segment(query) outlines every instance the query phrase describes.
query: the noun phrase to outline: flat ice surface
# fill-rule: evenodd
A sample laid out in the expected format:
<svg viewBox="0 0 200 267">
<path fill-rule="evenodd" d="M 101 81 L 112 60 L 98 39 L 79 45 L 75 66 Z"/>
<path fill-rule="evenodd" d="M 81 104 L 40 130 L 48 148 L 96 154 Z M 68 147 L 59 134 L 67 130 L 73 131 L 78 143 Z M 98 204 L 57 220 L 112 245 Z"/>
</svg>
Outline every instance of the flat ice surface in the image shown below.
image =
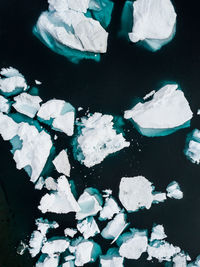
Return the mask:
<svg viewBox="0 0 200 267">
<path fill-rule="evenodd" d="M 45 132 L 44 130 L 40 132 L 36 129 L 36 127 L 23 122 L 18 124 L 12 119 L 6 115 L 0 113 L 0 133 L 4 140 L 10 140 L 16 136 L 20 137 L 19 138 L 19 142 L 21 147 L 19 150 L 19 144 L 15 144 L 15 142 L 12 142 L 14 155 L 13 158 L 15 160 L 17 169 L 27 168 L 28 165 L 31 170 L 27 172 L 31 178 L 31 182 L 36 182 L 44 167 L 46 163 L 52 147 L 52 143 L 50 135 Z"/>
<path fill-rule="evenodd" d="M 36 267 L 58 267 L 59 261 L 59 256 L 57 255 L 55 255 L 51 257 L 47 255 L 41 255 L 38 261 L 35 266 Z"/>
<path fill-rule="evenodd" d="M 61 213 L 78 212 L 80 209 L 79 205 L 76 201 L 71 191 L 69 183 L 66 177 L 64 176 L 60 176 L 57 181 L 57 189 L 56 191 L 52 191 L 50 194 L 48 193 L 43 196 L 40 202 L 40 204 L 38 208 L 42 211 L 42 213 L 50 212 L 57 213 Z"/>
<path fill-rule="evenodd" d="M 176 14 L 173 6 L 170 0 L 138 0 L 133 2 L 133 26 L 132 31 L 129 35 L 130 40 L 133 42 L 137 42 L 141 40 L 146 40 L 146 39 L 150 41 L 154 40 L 161 41 L 165 41 L 170 38 L 173 34 L 174 29 L 176 22 Z M 161 44 L 157 47 L 159 48 L 163 45 Z M 154 45 L 151 46 L 154 48 Z"/>
<path fill-rule="evenodd" d="M 70 175 L 71 166 L 70 165 L 67 153 L 67 150 L 62 150 L 56 157 L 53 161 L 52 161 L 55 167 L 58 172 L 65 175 L 69 177 Z"/>
<path fill-rule="evenodd" d="M 78 203 L 80 207 L 80 212 L 79 210 L 76 214 L 76 218 L 77 220 L 81 220 L 89 216 L 92 216 L 97 214 L 102 208 L 102 199 L 101 195 L 97 189 L 93 188 L 86 188 L 81 196 L 79 197 L 78 202 Z"/>
<path fill-rule="evenodd" d="M 52 99 L 43 104 L 42 105 L 39 110 L 37 114 L 38 118 L 45 123 L 52 124 L 52 128 L 55 130 L 62 132 L 70 136 L 72 136 L 74 131 L 74 125 L 75 113 L 74 115 L 75 110 L 73 106 L 69 103 L 62 100 L 56 99 Z"/>
<path fill-rule="evenodd" d="M 99 233 L 100 233 L 100 231 L 96 222 L 94 218 L 92 217 L 88 217 L 82 221 L 79 221 L 77 225 L 77 228 L 79 232 L 83 234 L 84 239 L 87 239 L 94 236 Z"/>
<path fill-rule="evenodd" d="M 69 236 L 73 238 L 74 236 L 77 232 L 77 230 L 75 229 L 70 228 L 66 228 L 64 231 L 65 236 Z"/>
<path fill-rule="evenodd" d="M 81 121 L 81 125 L 79 126 L 80 130 L 80 134 L 77 139 L 74 150 L 76 158 L 83 164 L 87 167 L 91 167 L 102 162 L 108 155 L 116 152 L 131 144 L 125 140 L 121 132 L 119 135 L 113 127 L 113 121 L 112 123 L 113 117 L 110 115 L 103 115 L 100 113 L 95 113 L 89 117 L 83 117 Z"/>
<path fill-rule="evenodd" d="M 185 150 L 184 148 L 184 153 L 186 156 L 191 162 L 199 164 L 200 162 L 200 131 L 197 129 L 195 129 L 195 130 L 188 134 L 186 141 Z"/>
<path fill-rule="evenodd" d="M 107 251 L 106 255 L 101 255 L 100 258 L 100 266 L 105 267 L 121 267 L 125 266 L 123 264 L 123 259 L 124 261 L 123 257 L 120 256 L 117 248 L 112 248 Z"/>
<path fill-rule="evenodd" d="M 191 121 L 193 115 L 188 102 L 185 97 L 183 92 L 179 88 L 177 84 L 167 84 L 156 92 L 151 100 L 144 102 L 145 103 L 140 102 L 137 104 L 130 110 L 125 111 L 124 118 L 133 120 L 141 133 L 147 136 L 157 136 L 166 135 L 181 128 L 190 126 L 185 124 Z"/>
<path fill-rule="evenodd" d="M 41 252 L 42 250 L 42 253 L 50 255 L 48 256 L 53 256 L 55 254 L 61 253 L 65 251 L 69 246 L 69 241 L 64 239 L 59 239 L 61 238 L 56 239 L 52 238 L 53 239 L 48 240 L 44 243 Z"/>
<path fill-rule="evenodd" d="M 24 76 L 16 69 L 11 67 L 7 68 L 5 68 L 1 69 L 0 74 L 1 75 L 4 77 L 0 78 L 0 92 L 6 96 L 9 96 L 17 94 L 28 89 Z"/>
<path fill-rule="evenodd" d="M 7 113 L 8 113 L 10 109 L 10 105 L 8 100 L 7 99 L 0 95 L 0 112 Z"/>
<path fill-rule="evenodd" d="M 140 230 L 133 228 L 129 230 L 131 231 L 126 233 L 125 233 L 121 236 L 117 242 L 120 246 L 119 250 L 119 254 L 123 257 L 127 258 L 128 259 L 139 259 L 142 253 L 146 251 L 147 250 L 148 240 L 147 235 L 147 231 Z"/>
<path fill-rule="evenodd" d="M 21 94 L 15 97 L 14 98 L 15 104 L 14 102 L 13 106 L 18 112 L 28 116 L 29 117 L 34 118 L 36 114 L 40 107 L 40 102 L 42 102 L 42 99 L 38 96 L 33 96 L 27 93 L 21 93 Z"/>
<path fill-rule="evenodd" d="M 102 220 L 112 219 L 112 216 L 113 218 L 114 214 L 116 214 L 120 212 L 120 209 L 117 203 L 113 198 L 114 197 L 112 197 L 105 199 L 105 203 L 102 210 L 100 212 L 99 220 L 104 221 Z"/>
<path fill-rule="evenodd" d="M 167 237 L 167 235 L 165 234 L 163 225 L 155 225 L 152 229 L 151 238 L 150 236 L 150 241 L 157 240 L 161 240 Z"/>
<path fill-rule="evenodd" d="M 183 197 L 183 193 L 180 188 L 179 184 L 175 181 L 172 182 L 168 185 L 166 189 L 167 193 L 167 196 L 170 198 L 178 199 L 182 199 Z"/>
</svg>

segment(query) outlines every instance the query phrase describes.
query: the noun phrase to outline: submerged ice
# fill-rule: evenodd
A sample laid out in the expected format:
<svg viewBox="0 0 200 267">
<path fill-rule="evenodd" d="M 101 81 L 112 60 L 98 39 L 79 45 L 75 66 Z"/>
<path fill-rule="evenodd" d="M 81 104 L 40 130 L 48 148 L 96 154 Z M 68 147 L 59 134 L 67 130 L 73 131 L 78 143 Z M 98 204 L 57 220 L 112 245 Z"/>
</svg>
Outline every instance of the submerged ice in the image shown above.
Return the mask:
<svg viewBox="0 0 200 267">
<path fill-rule="evenodd" d="M 167 84 L 156 92 L 153 96 L 152 99 L 145 102 L 140 102 L 137 104 L 130 110 L 125 111 L 124 117 L 127 119 L 132 119 L 136 127 L 141 134 L 152 137 L 155 136 L 162 136 L 170 134 L 176 131 L 181 128 L 190 127 L 190 121 L 193 115 L 188 102 L 185 97 L 184 94 L 177 84 Z"/>
</svg>

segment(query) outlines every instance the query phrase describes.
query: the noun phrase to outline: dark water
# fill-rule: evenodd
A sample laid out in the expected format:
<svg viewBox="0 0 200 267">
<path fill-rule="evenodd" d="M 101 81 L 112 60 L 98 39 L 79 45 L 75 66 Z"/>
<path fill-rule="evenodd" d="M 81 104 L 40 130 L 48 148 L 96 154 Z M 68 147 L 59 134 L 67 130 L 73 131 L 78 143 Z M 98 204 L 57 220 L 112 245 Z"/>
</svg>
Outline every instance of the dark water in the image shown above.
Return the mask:
<svg viewBox="0 0 200 267">
<path fill-rule="evenodd" d="M 81 106 L 86 109 L 89 107 L 91 112 L 97 111 L 115 115 L 123 115 L 123 111 L 131 107 L 135 97 L 141 97 L 150 91 L 159 87 L 163 81 L 173 81 L 179 83 L 185 94 L 194 113 L 200 106 L 200 90 L 199 86 L 200 74 L 200 59 L 199 16 L 198 1 L 189 2 L 185 0 L 179 1 L 173 1 L 177 14 L 177 31 L 174 39 L 155 54 L 118 38 L 117 33 L 120 26 L 120 16 L 124 1 L 116 1 L 111 24 L 109 28 L 110 35 L 107 54 L 103 56 L 101 62 L 83 61 L 78 65 L 74 65 L 61 56 L 55 54 L 38 41 L 32 34 L 32 28 L 40 13 L 47 8 L 46 0 L 38 0 L 30 1 L 2 0 L 0 10 L 0 67 L 14 66 L 22 72 L 31 86 L 36 78 L 43 82 L 39 94 L 44 101 L 54 97 L 68 101 L 77 108 Z M 101 164 L 89 170 L 79 164 L 71 157 L 71 162 L 74 167 L 71 177 L 74 179 L 79 193 L 87 186 L 93 186 L 99 189 L 111 188 L 115 197 L 118 193 L 118 188 L 121 177 L 128 176 L 142 175 L 153 182 L 158 191 L 163 191 L 172 180 L 178 181 L 184 193 L 184 198 L 180 200 L 168 200 L 147 210 L 128 215 L 132 227 L 145 228 L 151 229 L 153 223 L 163 224 L 169 241 L 187 251 L 193 259 L 200 253 L 200 167 L 189 162 L 183 155 L 186 134 L 194 128 L 200 128 L 200 119 L 194 114 L 191 128 L 182 130 L 167 137 L 155 138 L 141 137 L 127 120 L 124 125 L 127 140 L 131 140 L 131 146 L 108 158 Z M 9 151 L 10 145 L 0 140 L 1 144 L 0 184 L 2 188 L 0 192 L 0 203 L 3 207 L 0 211 L 0 267 L 30 267 L 34 265 L 34 261 L 27 255 L 21 256 L 16 255 L 16 248 L 19 240 L 28 238 L 34 227 L 34 219 L 41 216 L 37 208 L 42 193 L 35 191 L 24 171 L 16 170 L 15 164 Z M 135 266 L 139 267 L 152 266 L 165 266 L 156 262 L 150 263 L 146 261 L 145 253 L 139 261 L 125 261 L 125 266 Z M 48 215 L 49 219 L 56 219 L 63 227 L 73 225 L 71 215 L 60 216 Z M 68 147 L 71 152 L 70 139 L 60 133 L 56 144 L 57 150 Z M 108 243 L 102 239 L 94 238 L 100 242 L 104 253 L 108 247 Z M 87 179 L 83 177 L 87 174 Z"/>
</svg>

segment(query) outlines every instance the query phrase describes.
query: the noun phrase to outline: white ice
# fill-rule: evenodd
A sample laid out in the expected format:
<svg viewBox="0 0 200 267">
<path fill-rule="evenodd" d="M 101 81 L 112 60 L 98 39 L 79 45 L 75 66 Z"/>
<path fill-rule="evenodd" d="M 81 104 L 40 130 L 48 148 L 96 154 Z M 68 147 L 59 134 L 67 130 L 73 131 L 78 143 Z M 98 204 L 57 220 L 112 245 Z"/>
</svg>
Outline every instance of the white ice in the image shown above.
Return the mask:
<svg viewBox="0 0 200 267">
<path fill-rule="evenodd" d="M 41 248 L 42 253 L 47 254 L 50 256 L 53 256 L 55 254 L 59 254 L 65 251 L 69 246 L 69 241 L 64 239 L 58 238 L 53 238 L 49 240 L 48 240 L 45 242 L 44 243 L 42 249 Z"/>
<path fill-rule="evenodd" d="M 125 266 L 123 264 L 123 259 L 124 261 L 123 257 L 120 256 L 117 248 L 112 248 L 107 251 L 106 255 L 101 255 L 100 258 L 100 266 L 105 267 L 121 267 Z"/>
<path fill-rule="evenodd" d="M 161 240 L 166 238 L 167 236 L 165 233 L 163 225 L 155 225 L 152 229 L 151 238 L 150 236 L 150 241 L 157 240 Z"/>
<path fill-rule="evenodd" d="M 189 256 L 184 254 L 185 253 L 180 252 L 182 253 L 177 254 L 174 258 L 173 256 L 172 262 L 173 260 L 173 267 L 190 267 L 190 263 L 189 265 L 187 265 L 187 261 L 190 261 L 191 260 Z"/>
<path fill-rule="evenodd" d="M 35 266 L 36 267 L 58 267 L 59 261 L 59 257 L 58 255 L 54 255 L 51 257 L 47 255 L 44 255 L 42 254 L 39 259 Z"/>
<path fill-rule="evenodd" d="M 191 162 L 199 164 L 200 162 L 200 131 L 197 129 L 195 129 L 195 130 L 188 134 L 186 142 L 186 144 L 184 152 L 186 156 Z"/>
<path fill-rule="evenodd" d="M 110 115 L 103 115 L 100 113 L 94 113 L 93 115 L 87 118 L 87 117 L 82 118 L 81 123 L 81 127 L 80 125 L 81 132 L 77 139 L 77 146 L 76 150 L 77 156 L 76 154 L 77 159 L 87 167 L 91 167 L 102 162 L 108 155 L 116 152 L 131 144 L 125 140 L 121 132 L 119 135 L 113 127 L 113 117 Z"/>
<path fill-rule="evenodd" d="M 148 136 L 157 136 L 166 135 L 171 133 L 177 130 L 182 127 L 188 127 L 189 123 L 193 115 L 188 102 L 185 97 L 183 91 L 179 88 L 178 84 L 167 84 L 156 92 L 151 100 L 144 102 L 145 103 L 140 102 L 137 104 L 130 110 L 125 111 L 124 117 L 127 119 L 131 119 L 135 122 L 136 126 L 141 133 L 142 134 Z"/>
<path fill-rule="evenodd" d="M 77 225 L 77 228 L 79 232 L 83 234 L 84 239 L 87 239 L 94 236 L 99 233 L 100 233 L 100 231 L 96 222 L 94 218 L 92 217 L 88 217 L 82 221 L 79 221 Z"/>
<path fill-rule="evenodd" d="M 47 190 L 51 190 L 56 191 L 58 187 L 58 186 L 54 178 L 50 177 L 47 177 L 45 180 L 45 184 L 44 185 Z"/>
<path fill-rule="evenodd" d="M 113 218 L 114 214 L 116 214 L 120 212 L 120 209 L 117 203 L 114 199 L 113 197 L 112 197 L 105 199 L 105 203 L 102 210 L 100 212 L 99 220 L 100 220 L 104 221 L 102 220 L 112 219 L 112 216 Z"/>
<path fill-rule="evenodd" d="M 0 94 L 0 112 L 7 113 L 9 113 L 10 108 L 10 104 L 8 100 L 2 96 Z"/>
<path fill-rule="evenodd" d="M 39 178 L 35 184 L 35 189 L 38 190 L 42 190 L 43 186 L 44 188 L 45 182 L 45 181 L 43 177 L 39 177 Z"/>
<path fill-rule="evenodd" d="M 64 231 L 65 236 L 68 236 L 73 238 L 74 236 L 77 232 L 77 230 L 75 229 L 70 228 L 66 228 Z"/>
<path fill-rule="evenodd" d="M 71 166 L 70 165 L 67 153 L 67 150 L 63 150 L 55 157 L 56 158 L 52 161 L 55 167 L 58 172 L 65 175 L 69 177 L 70 175 Z"/>
<path fill-rule="evenodd" d="M 167 196 L 170 198 L 178 199 L 182 199 L 183 197 L 183 193 L 180 188 L 179 184 L 175 181 L 172 182 L 168 185 L 166 189 L 167 193 Z"/>
<path fill-rule="evenodd" d="M 62 12 L 63 11 L 67 11 L 69 9 L 79 12 L 81 12 L 86 13 L 89 6 L 89 4 L 90 0 L 81 0 L 83 1 L 75 0 L 48 0 L 49 5 L 49 9 L 53 11 L 58 11 Z"/>
</svg>

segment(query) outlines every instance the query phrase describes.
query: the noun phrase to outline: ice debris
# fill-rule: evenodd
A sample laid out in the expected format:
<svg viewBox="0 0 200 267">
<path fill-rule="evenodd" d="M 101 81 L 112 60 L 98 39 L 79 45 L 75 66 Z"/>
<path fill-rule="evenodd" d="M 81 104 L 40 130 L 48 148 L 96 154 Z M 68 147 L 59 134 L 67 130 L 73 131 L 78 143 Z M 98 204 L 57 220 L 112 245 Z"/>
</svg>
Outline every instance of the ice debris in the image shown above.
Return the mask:
<svg viewBox="0 0 200 267">
<path fill-rule="evenodd" d="M 178 199 L 182 199 L 183 197 L 183 193 L 180 188 L 179 184 L 175 181 L 172 182 L 168 185 L 166 189 L 167 193 L 167 196 L 170 198 Z"/>
<path fill-rule="evenodd" d="M 53 161 L 53 163 L 55 167 L 58 172 L 65 175 L 69 177 L 70 175 L 71 166 L 70 165 L 67 153 L 67 150 L 62 150 L 56 157 Z"/>
<path fill-rule="evenodd" d="M 21 93 L 21 94 L 15 97 L 14 98 L 15 104 L 14 102 L 13 106 L 18 112 L 23 114 L 29 117 L 34 118 L 36 114 L 40 107 L 40 102 L 41 104 L 42 100 L 39 96 L 34 96 L 27 93 Z"/>
<path fill-rule="evenodd" d="M 35 80 L 35 84 L 37 85 L 41 85 L 43 83 L 41 81 L 37 80 Z"/>
<path fill-rule="evenodd" d="M 111 115 L 103 115 L 100 113 L 95 113 L 89 117 L 83 117 L 79 126 L 79 130 L 80 134 L 74 142 L 74 154 L 78 161 L 79 161 L 87 167 L 91 167 L 102 162 L 108 155 L 116 152 L 131 144 L 125 140 L 121 132 L 119 135 L 114 128 L 114 123 L 112 122 L 113 118 Z"/>
<path fill-rule="evenodd" d="M 97 189 L 93 188 L 86 188 L 81 196 L 79 197 L 78 202 L 78 203 L 80 207 L 80 212 L 79 210 L 76 214 L 76 218 L 77 220 L 81 220 L 89 216 L 92 216 L 97 214 L 102 208 L 102 203 L 103 203 L 101 195 Z"/>
<path fill-rule="evenodd" d="M 122 204 L 126 209 L 129 212 L 134 212 L 141 208 L 151 209 L 150 208 L 153 202 L 158 202 L 158 198 L 154 198 L 154 193 L 156 197 L 157 193 L 155 192 L 156 193 L 153 192 L 154 188 L 152 185 L 152 183 L 148 181 L 145 177 L 141 176 L 138 176 L 134 177 L 123 177 L 121 180 L 119 188 L 119 198 Z M 161 201 L 163 201 L 163 198 L 161 198 Z"/>
<path fill-rule="evenodd" d="M 129 40 L 135 43 L 139 41 L 145 41 L 145 43 L 151 50 L 155 51 L 159 49 L 164 45 L 170 41 L 174 37 L 176 28 L 176 14 L 173 6 L 170 0 L 138 0 L 133 2 L 133 23 L 132 32 L 129 33 Z"/>
<path fill-rule="evenodd" d="M 76 229 L 68 228 L 67 227 L 64 231 L 65 236 L 68 236 L 73 238 L 74 236 L 75 234 L 76 236 L 77 230 Z"/>
<path fill-rule="evenodd" d="M 112 219 L 112 216 L 113 218 L 114 214 L 116 214 L 120 212 L 120 209 L 117 203 L 114 199 L 115 198 L 111 197 L 105 200 L 105 203 L 102 210 L 100 212 L 99 220 L 104 221 L 102 220 Z"/>
<path fill-rule="evenodd" d="M 12 67 L 8 67 L 10 68 L 5 68 L 1 69 L 0 74 L 0 91 L 3 95 L 8 96 L 16 95 L 17 94 L 28 89 L 24 76 L 16 69 Z"/>
<path fill-rule="evenodd" d="M 120 256 L 117 248 L 111 248 L 107 251 L 106 255 L 101 255 L 100 258 L 100 266 L 105 267 L 121 267 L 125 266 L 123 264 L 124 258 Z"/>
<path fill-rule="evenodd" d="M 79 232 L 83 234 L 84 239 L 87 239 L 94 236 L 99 233 L 100 233 L 100 231 L 96 222 L 94 218 L 92 217 L 88 217 L 82 221 L 79 221 L 77 225 L 77 228 Z"/>
<path fill-rule="evenodd" d="M 147 136 L 151 137 L 158 136 L 164 136 L 172 133 L 182 128 L 190 127 L 190 121 L 193 115 L 188 102 L 185 97 L 184 94 L 177 84 L 167 84 L 156 92 L 151 100 L 144 102 L 140 102 L 137 104 L 130 110 L 125 111 L 124 117 L 127 119 L 132 119 L 136 127 L 141 134 Z"/>
<path fill-rule="evenodd" d="M 10 104 L 8 100 L 2 96 L 0 94 L 0 112 L 7 113 L 9 113 L 10 108 Z"/>
<path fill-rule="evenodd" d="M 48 193 L 43 196 L 40 202 L 40 204 L 38 208 L 42 211 L 42 213 L 50 212 L 57 213 L 61 213 L 78 212 L 80 209 L 79 205 L 76 201 L 71 191 L 69 183 L 66 177 L 64 176 L 60 176 L 57 181 L 57 187 L 56 191 L 52 191 L 50 194 Z"/>
<path fill-rule="evenodd" d="M 185 150 L 184 148 L 184 153 L 186 156 L 191 162 L 199 164 L 200 162 L 200 132 L 197 128 L 190 133 L 188 135 L 186 141 Z"/>
</svg>

